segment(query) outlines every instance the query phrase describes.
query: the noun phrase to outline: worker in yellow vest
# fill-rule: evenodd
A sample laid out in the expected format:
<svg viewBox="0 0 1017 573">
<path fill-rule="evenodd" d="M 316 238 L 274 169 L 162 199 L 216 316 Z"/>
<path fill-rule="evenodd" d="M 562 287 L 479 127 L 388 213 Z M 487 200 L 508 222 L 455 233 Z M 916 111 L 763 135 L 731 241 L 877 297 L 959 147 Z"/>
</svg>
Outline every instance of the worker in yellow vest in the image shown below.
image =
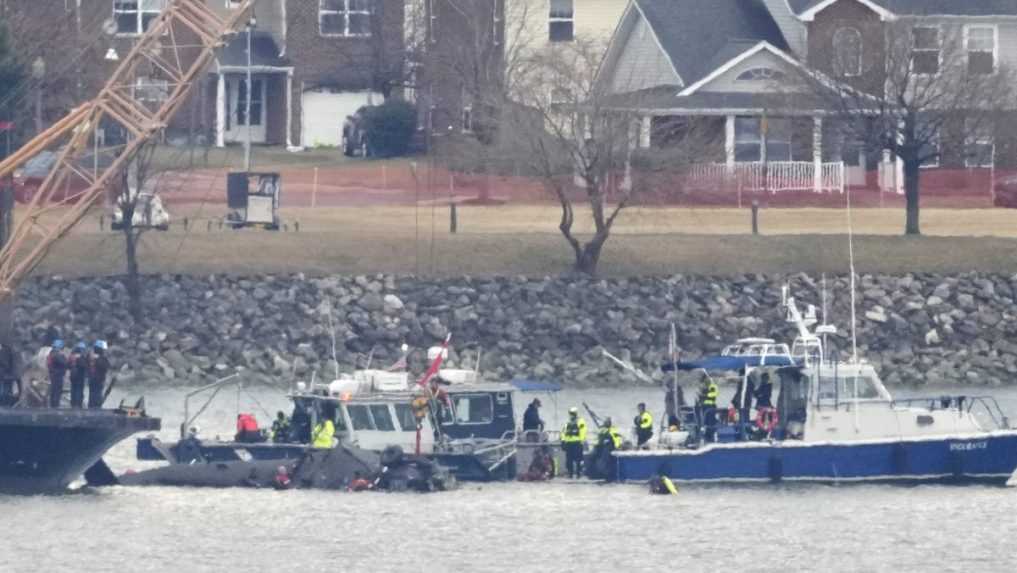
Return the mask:
<svg viewBox="0 0 1017 573">
<path fill-rule="evenodd" d="M 637 407 L 638 411 L 637 415 L 634 420 L 637 443 L 637 448 L 643 448 L 653 435 L 653 420 L 652 416 L 646 409 L 646 403 L 639 403 Z"/>
<path fill-rule="evenodd" d="M 704 372 L 702 376 L 699 398 L 699 406 L 701 415 L 702 423 L 705 429 L 705 441 L 715 441 L 716 437 L 716 414 L 717 400 L 719 392 L 717 384 Z"/>
<path fill-rule="evenodd" d="M 316 425 L 312 433 L 312 447 L 322 449 L 331 449 L 333 446 L 333 439 L 335 432 L 335 426 L 331 419 L 325 418 Z"/>
<path fill-rule="evenodd" d="M 566 455 L 566 468 L 568 476 L 572 478 L 582 476 L 583 457 L 586 441 L 587 430 L 585 420 L 578 415 L 578 410 L 575 406 L 569 409 L 569 417 L 561 433 L 561 443 Z"/>
</svg>

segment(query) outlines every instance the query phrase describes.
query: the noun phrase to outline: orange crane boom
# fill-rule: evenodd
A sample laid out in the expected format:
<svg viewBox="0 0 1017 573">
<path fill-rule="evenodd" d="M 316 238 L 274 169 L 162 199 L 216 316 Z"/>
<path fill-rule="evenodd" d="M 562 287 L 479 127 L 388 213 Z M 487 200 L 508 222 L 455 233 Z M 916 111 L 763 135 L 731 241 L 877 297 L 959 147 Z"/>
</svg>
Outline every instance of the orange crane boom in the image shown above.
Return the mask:
<svg viewBox="0 0 1017 573">
<path fill-rule="evenodd" d="M 0 304 L 9 301 L 17 285 L 32 272 L 58 240 L 65 236 L 103 195 L 118 173 L 122 173 L 139 149 L 162 130 L 184 102 L 195 81 L 212 61 L 215 50 L 240 29 L 256 0 L 245 0 L 225 19 L 211 11 L 202 0 L 169 0 L 166 7 L 139 38 L 96 97 L 73 110 L 0 163 L 0 178 L 44 150 L 56 150 L 56 161 L 29 203 L 24 207 L 7 243 L 0 251 Z M 99 148 L 96 131 L 100 125 L 119 126 L 127 135 L 126 144 Z M 166 97 L 154 99 L 143 95 L 137 80 L 140 73 L 166 81 Z M 73 177 L 85 182 L 85 189 L 57 199 L 57 192 Z M 82 166 L 82 160 L 89 152 L 106 154 L 112 160 L 104 165 Z"/>
</svg>

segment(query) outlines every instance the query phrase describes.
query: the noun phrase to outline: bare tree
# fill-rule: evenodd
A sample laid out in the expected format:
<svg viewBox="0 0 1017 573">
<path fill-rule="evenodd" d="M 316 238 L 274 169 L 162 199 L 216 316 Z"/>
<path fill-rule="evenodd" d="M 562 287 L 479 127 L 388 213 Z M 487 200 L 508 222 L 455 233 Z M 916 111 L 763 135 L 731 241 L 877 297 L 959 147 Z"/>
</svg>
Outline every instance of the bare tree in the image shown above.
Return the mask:
<svg viewBox="0 0 1017 573">
<path fill-rule="evenodd" d="M 939 160 L 952 150 L 965 150 L 954 155 L 971 154 L 965 149 L 972 140 L 991 130 L 1002 113 L 1015 111 L 1013 71 L 1001 64 L 991 49 L 992 37 L 984 39 L 965 33 L 962 26 L 924 26 L 914 21 L 901 20 L 888 25 L 885 36 L 885 57 L 877 64 L 884 67 L 874 75 L 880 80 L 868 86 L 860 85 L 844 72 L 854 67 L 841 62 L 842 56 L 834 54 L 834 65 L 830 75 L 806 72 L 806 81 L 838 119 L 845 136 L 854 138 L 872 152 L 889 150 L 903 165 L 906 206 L 905 235 L 919 235 L 920 182 L 923 164 Z M 979 44 L 984 40 L 990 44 L 989 50 Z M 861 70 L 865 76 L 873 70 Z"/>
<path fill-rule="evenodd" d="M 143 234 L 153 227 L 154 194 L 152 190 L 157 179 L 156 158 L 157 146 L 153 141 L 141 147 L 130 164 L 121 177 L 120 185 L 114 191 L 114 205 L 116 212 L 113 219 L 112 228 L 123 236 L 126 267 L 126 285 L 128 296 L 128 311 L 136 324 L 141 323 L 143 318 L 141 275 L 138 257 L 138 249 Z"/>
<path fill-rule="evenodd" d="M 625 208 L 659 190 L 661 181 L 652 174 L 666 172 L 670 178 L 694 161 L 700 147 L 695 122 L 686 122 L 669 134 L 670 146 L 650 152 L 640 148 L 650 137 L 642 117 L 632 111 L 640 108 L 638 93 L 618 97 L 599 81 L 598 74 L 604 50 L 600 43 L 578 38 L 571 42 L 529 51 L 521 57 L 507 81 L 505 99 L 500 103 L 501 117 L 495 148 L 498 156 L 511 158 L 529 175 L 537 179 L 560 206 L 559 230 L 574 253 L 574 270 L 586 274 L 596 274 L 604 246 L 610 236 L 614 223 Z M 584 234 L 576 228 L 577 219 L 587 208 L 593 234 Z M 633 175 L 633 165 L 643 168 Z"/>
</svg>

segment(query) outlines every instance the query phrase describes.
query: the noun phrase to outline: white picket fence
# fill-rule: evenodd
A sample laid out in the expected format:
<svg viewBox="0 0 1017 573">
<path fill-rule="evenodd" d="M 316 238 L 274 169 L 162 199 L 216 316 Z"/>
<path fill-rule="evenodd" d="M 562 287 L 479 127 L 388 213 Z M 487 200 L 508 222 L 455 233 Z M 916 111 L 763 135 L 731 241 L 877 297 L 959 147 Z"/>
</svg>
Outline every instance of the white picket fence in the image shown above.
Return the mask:
<svg viewBox="0 0 1017 573">
<path fill-rule="evenodd" d="M 820 176 L 816 177 L 816 163 L 803 161 L 764 162 L 735 163 L 733 169 L 724 163 L 693 164 L 687 180 L 691 187 L 700 188 L 748 191 L 764 191 L 772 193 L 794 191 L 836 192 L 843 193 L 845 188 L 845 167 L 843 162 L 820 163 Z"/>
</svg>

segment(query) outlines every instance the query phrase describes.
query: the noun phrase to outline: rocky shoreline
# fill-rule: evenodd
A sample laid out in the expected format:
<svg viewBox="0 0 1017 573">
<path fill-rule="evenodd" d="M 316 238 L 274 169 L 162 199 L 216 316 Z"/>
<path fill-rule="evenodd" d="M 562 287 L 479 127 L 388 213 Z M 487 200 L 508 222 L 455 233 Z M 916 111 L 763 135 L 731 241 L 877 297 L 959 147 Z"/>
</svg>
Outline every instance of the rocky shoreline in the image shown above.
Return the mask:
<svg viewBox="0 0 1017 573">
<path fill-rule="evenodd" d="M 25 360 L 57 330 L 69 342 L 106 338 L 120 385 L 194 385 L 208 382 L 242 368 L 246 376 L 280 384 L 334 375 L 329 314 L 336 334 L 336 356 L 341 371 L 364 365 L 369 354 L 375 366 L 386 366 L 397 359 L 403 341 L 413 347 L 409 366 L 417 372 L 426 368 L 425 349 L 453 333 L 452 363 L 472 367 L 480 349 L 482 371 L 488 379 L 507 380 L 518 377 L 553 380 L 575 387 L 612 386 L 637 383 L 602 356 L 602 348 L 623 357 L 654 376 L 662 376 L 657 367 L 666 356 L 670 324 L 675 322 L 683 358 L 717 351 L 738 337 L 765 336 L 790 341 L 796 332 L 780 310 L 780 287 L 788 281 L 799 303 L 821 305 L 819 277 L 746 275 L 733 277 L 677 276 L 602 280 L 579 277 L 529 278 L 516 277 L 439 279 L 387 276 L 175 276 L 144 277 L 146 321 L 137 325 L 128 317 L 124 282 L 118 277 L 81 279 L 35 278 L 20 287 L 15 307 L 15 342 Z M 858 338 L 860 355 L 879 367 L 888 385 L 963 384 L 996 386 L 1017 383 L 1017 276 L 972 273 L 961 275 L 910 274 L 905 276 L 861 275 L 858 284 Z M 846 275 L 826 278 L 830 322 L 839 328 L 835 343 L 843 353 L 850 353 L 850 305 Z"/>
</svg>

